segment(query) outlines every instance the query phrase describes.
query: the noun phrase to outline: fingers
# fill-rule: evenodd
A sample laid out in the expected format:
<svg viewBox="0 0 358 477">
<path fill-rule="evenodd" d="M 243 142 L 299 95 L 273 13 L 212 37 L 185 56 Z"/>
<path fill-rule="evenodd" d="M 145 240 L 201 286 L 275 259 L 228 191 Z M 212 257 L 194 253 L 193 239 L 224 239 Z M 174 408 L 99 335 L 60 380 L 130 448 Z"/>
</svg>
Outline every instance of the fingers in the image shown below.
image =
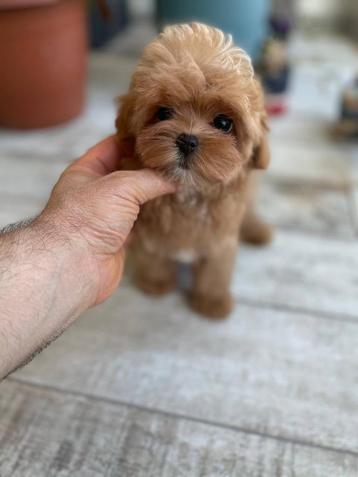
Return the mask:
<svg viewBox="0 0 358 477">
<path fill-rule="evenodd" d="M 119 197 L 141 205 L 150 200 L 162 195 L 175 192 L 175 187 L 169 181 L 150 170 L 146 169 L 135 171 L 121 171 L 115 172 L 106 177 L 107 186 L 110 188 L 111 192 Z"/>
<path fill-rule="evenodd" d="M 101 281 L 99 289 L 94 305 L 97 305 L 103 302 L 111 296 L 117 288 L 123 276 L 124 265 L 125 261 L 125 250 L 122 248 L 112 255 L 108 264 L 107 263 L 106 279 L 103 281 Z"/>
<path fill-rule="evenodd" d="M 175 187 L 167 180 L 160 176 L 156 173 L 147 169 L 136 171 L 132 171 L 131 177 L 133 186 L 133 192 L 139 204 L 143 204 L 148 201 L 165 194 L 171 193 L 175 191 Z"/>
<path fill-rule="evenodd" d="M 114 171 L 118 170 L 121 160 L 121 151 L 115 135 L 113 135 L 108 137 L 88 150 L 81 158 L 77 160 L 70 166 L 69 171 L 80 170 L 86 170 L 98 176 L 104 176 Z"/>
</svg>

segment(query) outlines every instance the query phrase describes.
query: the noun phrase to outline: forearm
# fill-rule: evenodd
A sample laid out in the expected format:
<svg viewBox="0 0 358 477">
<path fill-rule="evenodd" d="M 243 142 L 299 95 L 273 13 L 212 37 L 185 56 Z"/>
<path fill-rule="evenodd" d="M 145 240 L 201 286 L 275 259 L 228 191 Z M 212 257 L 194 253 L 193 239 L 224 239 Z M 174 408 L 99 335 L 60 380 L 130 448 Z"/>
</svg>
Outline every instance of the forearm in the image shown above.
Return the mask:
<svg viewBox="0 0 358 477">
<path fill-rule="evenodd" d="M 118 171 L 121 157 L 116 138 L 112 136 L 90 149 L 87 153 L 65 170 L 53 190 L 48 203 L 41 216 L 26 227 L 0 232 L 0 378 L 6 375 L 30 358 L 55 338 L 76 318 L 85 310 L 106 300 L 116 289 L 122 277 L 124 262 L 124 245 L 139 213 L 140 205 L 154 198 L 174 191 L 174 187 L 152 171 Z"/>
<path fill-rule="evenodd" d="M 95 271 L 83 266 L 82 248 L 76 247 L 62 235 L 57 237 L 56 228 L 51 224 L 35 220 L 31 225 L 0 234 L 0 378 L 24 362 L 62 332 L 79 314 L 92 304 L 93 296 L 92 275 Z"/>
</svg>

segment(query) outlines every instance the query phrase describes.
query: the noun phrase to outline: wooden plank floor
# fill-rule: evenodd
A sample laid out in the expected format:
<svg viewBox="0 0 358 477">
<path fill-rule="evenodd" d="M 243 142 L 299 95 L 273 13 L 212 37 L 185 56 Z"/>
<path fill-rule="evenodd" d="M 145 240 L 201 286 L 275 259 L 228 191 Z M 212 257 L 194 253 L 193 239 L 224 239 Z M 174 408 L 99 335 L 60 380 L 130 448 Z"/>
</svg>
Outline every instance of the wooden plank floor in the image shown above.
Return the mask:
<svg viewBox="0 0 358 477">
<path fill-rule="evenodd" d="M 16 372 L 0 385 L 0 477 L 96 476 L 131 477 L 356 477 L 358 473 L 358 189 L 358 152 L 356 144 L 332 144 L 326 130 L 334 115 L 340 85 L 354 65 L 349 48 L 337 42 L 336 64 L 317 47 L 319 62 L 312 51 L 312 42 L 296 41 L 296 64 L 288 115 L 272 121 L 273 164 L 260 189 L 260 212 L 277 227 L 274 243 L 263 250 L 241 246 L 232 287 L 237 304 L 228 322 L 210 323 L 190 312 L 180 291 L 158 300 L 146 297 L 132 287 L 128 278 L 108 302 L 86 314 L 52 345 L 26 367 Z M 43 206 L 54 182 L 66 164 L 97 140 L 113 131 L 114 97 L 126 88 L 135 60 L 110 54 L 95 55 L 91 59 L 88 107 L 82 117 L 65 126 L 29 133 L 0 131 L 0 226 L 36 214 Z"/>
<path fill-rule="evenodd" d="M 0 403 L 3 433 L 0 442 L 1 447 L 0 462 L 1 475 L 19 476 L 23 477 L 64 475 L 75 476 L 106 476 L 110 477 L 129 476 L 143 477 L 212 476 L 229 477 L 236 476 L 265 477 L 278 476 L 313 477 L 330 476 L 355 477 L 358 473 L 358 461 L 356 455 L 322 447 L 314 447 L 301 443 L 269 438 L 258 433 L 249 433 L 192 419 L 146 409 L 103 399 L 94 399 L 86 396 L 30 385 L 19 384 L 10 378 L 5 384 Z"/>
</svg>

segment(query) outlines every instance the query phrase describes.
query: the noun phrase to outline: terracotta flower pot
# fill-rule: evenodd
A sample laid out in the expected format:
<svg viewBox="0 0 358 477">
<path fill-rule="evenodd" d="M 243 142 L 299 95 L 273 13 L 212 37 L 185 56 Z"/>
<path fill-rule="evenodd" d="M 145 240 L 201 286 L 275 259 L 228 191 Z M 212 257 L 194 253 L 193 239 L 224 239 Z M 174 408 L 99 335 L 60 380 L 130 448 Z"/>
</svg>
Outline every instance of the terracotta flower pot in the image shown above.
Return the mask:
<svg viewBox="0 0 358 477">
<path fill-rule="evenodd" d="M 0 0 L 0 126 L 16 128 L 33 128 L 50 126 L 69 120 L 80 113 L 84 105 L 86 80 L 87 36 L 86 6 L 82 0 Z"/>
</svg>

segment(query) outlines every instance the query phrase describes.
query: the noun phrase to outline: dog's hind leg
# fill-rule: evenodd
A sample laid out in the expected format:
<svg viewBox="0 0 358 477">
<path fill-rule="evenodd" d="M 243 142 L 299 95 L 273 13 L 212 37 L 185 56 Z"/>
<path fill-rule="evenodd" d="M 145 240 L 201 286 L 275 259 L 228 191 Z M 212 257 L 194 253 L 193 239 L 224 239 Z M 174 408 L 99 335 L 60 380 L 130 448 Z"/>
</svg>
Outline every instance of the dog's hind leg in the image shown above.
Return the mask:
<svg viewBox="0 0 358 477">
<path fill-rule="evenodd" d="M 272 239 L 272 228 L 258 217 L 254 210 L 249 209 L 245 214 L 241 227 L 240 234 L 241 239 L 246 242 L 250 243 L 254 245 L 264 245 L 269 243 Z"/>
<path fill-rule="evenodd" d="M 256 174 L 251 174 L 246 192 L 247 196 L 246 201 L 247 201 L 246 210 L 240 228 L 240 238 L 244 241 L 256 245 L 264 245 L 268 243 L 272 240 L 272 228 L 258 217 L 255 207 L 257 184 L 257 178 Z"/>
</svg>

